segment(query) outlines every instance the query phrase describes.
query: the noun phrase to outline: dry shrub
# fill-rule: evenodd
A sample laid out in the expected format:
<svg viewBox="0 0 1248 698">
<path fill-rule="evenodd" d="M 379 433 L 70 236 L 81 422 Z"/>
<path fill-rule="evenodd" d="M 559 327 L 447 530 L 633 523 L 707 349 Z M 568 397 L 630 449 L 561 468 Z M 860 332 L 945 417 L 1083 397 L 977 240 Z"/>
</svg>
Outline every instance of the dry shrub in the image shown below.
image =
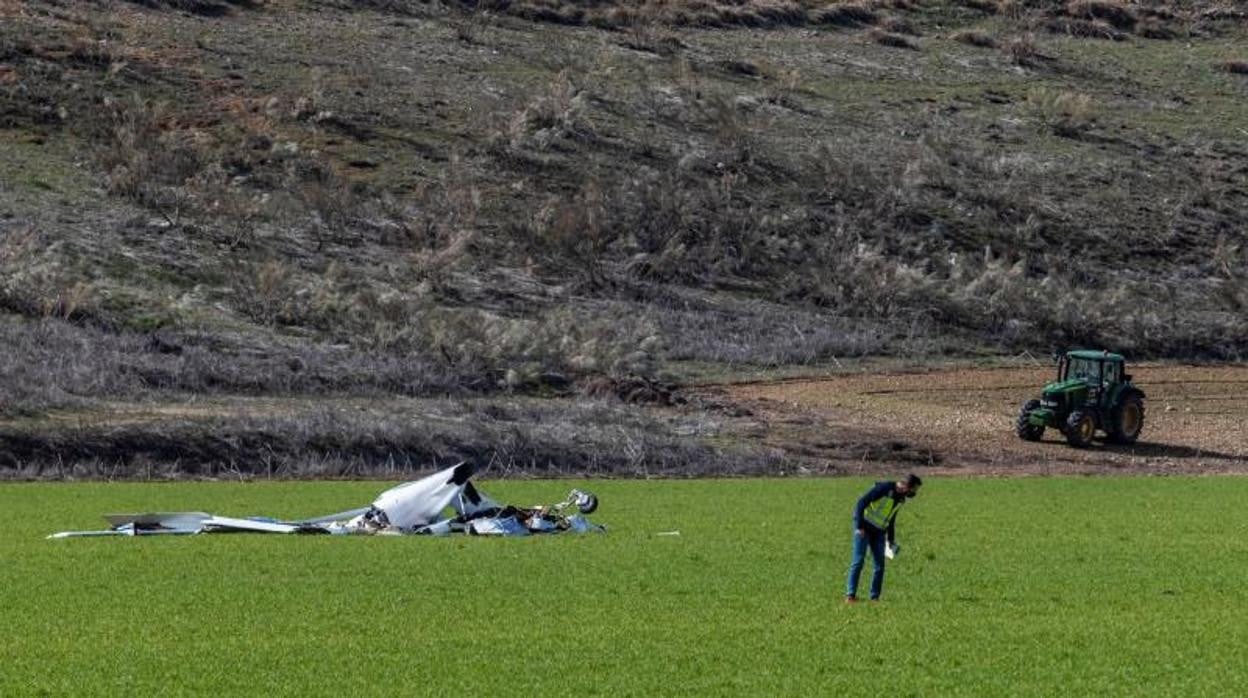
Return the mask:
<svg viewBox="0 0 1248 698">
<path fill-rule="evenodd" d="M 1065 11 L 1068 16 L 1106 22 L 1116 29 L 1128 31 L 1134 28 L 1138 20 L 1134 12 L 1122 3 L 1110 0 L 1073 0 L 1066 4 Z"/>
<path fill-rule="evenodd" d="M 452 16 L 448 21 L 457 40 L 470 45 L 477 43 L 479 34 L 483 24 L 480 14 L 475 8 L 470 8 L 460 14 Z"/>
<path fill-rule="evenodd" d="M 72 320 L 77 318 L 94 303 L 95 289 L 92 284 L 81 280 L 75 282 L 67 288 L 61 290 L 56 297 L 46 304 L 43 309 L 45 317 L 53 317 L 66 320 Z"/>
<path fill-rule="evenodd" d="M 233 277 L 234 305 L 239 312 L 264 325 L 298 327 L 316 331 L 321 339 L 372 351 L 401 350 L 412 346 L 411 318 L 428 304 L 420 292 L 404 293 L 385 283 L 366 284 L 337 263 L 331 263 L 321 270 L 301 269 L 285 261 L 274 259 L 241 268 Z"/>
<path fill-rule="evenodd" d="M 668 31 L 661 29 L 651 22 L 629 23 L 624 38 L 621 42 L 625 47 L 640 51 L 644 51 L 663 56 L 673 56 L 685 46 L 679 37 Z"/>
<path fill-rule="evenodd" d="M 1156 18 L 1144 18 L 1136 27 L 1135 33 L 1144 38 L 1159 40 L 1171 40 L 1179 38 L 1182 33 L 1167 23 Z"/>
<path fill-rule="evenodd" d="M 969 45 L 984 48 L 995 48 L 997 44 L 996 40 L 990 35 L 977 31 L 969 30 L 956 33 L 952 38 L 956 41 Z"/>
<path fill-rule="evenodd" d="M 897 34 L 901 34 L 913 36 L 919 36 L 920 32 L 915 28 L 913 24 L 903 17 L 895 15 L 890 15 L 883 18 L 877 25 L 880 30 Z"/>
<path fill-rule="evenodd" d="M 1016 21 L 1025 20 L 1032 11 L 1026 0 L 999 0 L 997 13 L 1010 20 Z"/>
<path fill-rule="evenodd" d="M 569 71 L 565 70 L 555 75 L 527 104 L 507 117 L 505 125 L 492 134 L 491 140 L 494 147 L 505 152 L 517 152 L 525 149 L 546 150 L 557 141 L 573 137 L 589 137 L 595 132 L 587 115 L 588 111 L 586 106 L 587 94 L 572 81 Z"/>
<path fill-rule="evenodd" d="M 879 19 L 879 15 L 872 8 L 865 4 L 857 2 L 831 4 L 818 9 L 810 16 L 812 23 L 848 27 L 874 25 Z"/>
<path fill-rule="evenodd" d="M 1035 118 L 1042 124 L 1058 135 L 1069 137 L 1075 137 L 1087 131 L 1096 120 L 1096 104 L 1091 96 L 1083 93 L 1042 88 L 1036 88 L 1028 92 L 1027 104 Z"/>
<path fill-rule="evenodd" d="M 959 0 L 959 4 L 989 14 L 996 14 L 1001 8 L 996 0 Z"/>
<path fill-rule="evenodd" d="M 96 153 L 96 161 L 106 174 L 106 187 L 110 193 L 130 199 L 162 213 L 171 224 L 178 224 L 181 215 L 191 202 L 191 194 L 187 184 L 205 167 L 204 135 L 180 126 L 167 104 L 133 98 L 107 103 L 107 131 Z"/>
<path fill-rule="evenodd" d="M 718 27 L 735 27 L 739 26 L 760 27 L 795 26 L 806 24 L 808 15 L 803 5 L 794 0 L 761 0 L 717 2 L 712 0 L 693 0 L 688 2 L 670 3 L 647 3 L 638 11 L 644 21 L 655 22 L 679 26 Z M 607 18 L 622 16 L 618 13 L 600 11 L 594 13 Z M 607 19 L 590 21 L 596 24 L 606 24 Z"/>
<path fill-rule="evenodd" d="M 1061 33 L 1080 38 L 1103 39 L 1117 41 L 1127 40 L 1128 34 L 1114 27 L 1111 23 L 1099 19 L 1091 20 L 1080 18 L 1070 18 L 1064 17 L 1054 19 L 1046 25 L 1049 31 L 1055 33 Z"/>
<path fill-rule="evenodd" d="M 629 375 L 622 378 L 601 377 L 587 381 L 583 389 L 584 394 L 597 397 L 610 396 L 628 404 L 651 404 L 669 406 L 685 403 L 685 399 L 679 395 L 676 385 L 641 376 Z"/>
<path fill-rule="evenodd" d="M 1224 234 L 1220 234 L 1214 246 L 1210 251 L 1208 263 L 1216 275 L 1229 279 L 1233 279 L 1243 274 L 1248 257 L 1241 245 L 1234 242 Z"/>
<path fill-rule="evenodd" d="M 244 297 L 250 303 L 254 303 L 255 311 L 253 315 L 257 320 L 270 325 L 279 323 L 292 324 L 297 321 L 293 305 L 298 301 L 292 279 L 292 271 L 288 265 L 276 260 L 263 263 L 253 270 L 253 282 Z"/>
<path fill-rule="evenodd" d="M 250 8 L 259 6 L 264 0 L 128 0 L 130 2 L 155 9 L 184 11 L 192 14 L 209 17 L 220 17 L 228 14 L 236 7 Z"/>
<path fill-rule="evenodd" d="M 1217 65 L 1219 70 L 1228 73 L 1238 75 L 1248 75 L 1248 60 L 1236 59 L 1221 60 Z"/>
<path fill-rule="evenodd" d="M 876 43 L 885 46 L 919 51 L 919 45 L 913 40 L 903 35 L 888 32 L 877 29 L 873 29 L 870 33 L 871 39 Z"/>
<path fill-rule="evenodd" d="M 752 77 L 760 77 L 761 71 L 757 63 L 748 60 L 732 59 L 722 61 L 718 64 L 728 73 L 741 76 Z"/>
<path fill-rule="evenodd" d="M 200 213 L 214 222 L 225 236 L 225 242 L 231 248 L 245 246 L 254 240 L 256 231 L 266 216 L 266 196 L 262 193 L 247 191 L 235 184 L 221 163 L 214 162 L 197 174 L 191 183 L 200 201 Z"/>
<path fill-rule="evenodd" d="M 416 338 L 417 346 L 432 356 L 443 356 L 461 374 L 478 376 L 489 384 L 482 387 L 516 390 L 532 389 L 550 382 L 555 374 L 571 379 L 582 376 L 603 375 L 618 377 L 629 375 L 655 376 L 663 343 L 653 326 L 643 318 L 601 313 L 590 314 L 566 306 L 546 313 L 535 319 L 506 317 L 484 311 L 468 309 L 432 308 L 414 315 L 412 322 L 421 332 Z"/>
<path fill-rule="evenodd" d="M 311 158 L 296 158 L 288 162 L 285 189 L 290 195 L 295 206 L 292 212 L 298 218 L 306 217 L 316 242 L 316 251 L 321 251 L 329 242 L 342 242 L 360 214 L 362 203 L 349 182 L 327 163 Z"/>
<path fill-rule="evenodd" d="M 1021 66 L 1034 68 L 1043 66 L 1043 61 L 1047 58 L 1041 52 L 1038 44 L 1033 35 L 1026 34 L 1012 37 L 1005 45 L 1004 50 L 1014 64 Z"/>
<path fill-rule="evenodd" d="M 96 286 L 67 269 L 59 259 L 59 245 L 32 226 L 9 229 L 0 228 L 0 310 L 27 317 L 82 321 L 102 321 L 99 297 Z"/>
<path fill-rule="evenodd" d="M 605 197 L 600 182 L 590 179 L 566 204 L 553 197 L 535 213 L 531 228 L 539 238 L 537 246 L 553 256 L 550 263 L 554 266 L 568 265 L 566 271 L 583 278 L 593 287 L 605 280 L 603 269 L 612 236 L 607 226 Z"/>
<path fill-rule="evenodd" d="M 449 165 L 436 185 L 422 187 L 417 191 L 414 230 L 408 232 L 408 241 L 415 248 L 411 257 L 412 266 L 418 278 L 440 288 L 451 273 L 470 262 L 473 243 L 477 234 L 477 224 L 482 205 L 482 193 L 475 181 L 471 178 L 460 154 L 452 153 Z M 401 212 L 396 217 L 410 216 L 410 212 Z"/>
<path fill-rule="evenodd" d="M 756 127 L 749 112 L 743 107 L 741 102 L 725 94 L 717 92 L 709 95 L 697 104 L 700 115 L 719 148 L 711 155 L 724 165 L 741 165 L 749 162 L 753 156 L 756 142 Z"/>
<path fill-rule="evenodd" d="M 227 172 L 238 167 L 249 169 L 250 148 L 244 147 L 241 152 L 228 150 L 207 133 L 185 126 L 169 104 L 132 98 L 114 101 L 107 99 L 104 132 L 98 135 L 94 156 L 96 164 L 104 173 L 106 187 L 110 194 L 129 199 L 160 214 L 168 225 L 177 226 L 189 217 L 197 217 L 224 231 L 231 245 L 236 245 L 248 238 L 265 214 L 261 194 L 243 189 Z"/>
</svg>

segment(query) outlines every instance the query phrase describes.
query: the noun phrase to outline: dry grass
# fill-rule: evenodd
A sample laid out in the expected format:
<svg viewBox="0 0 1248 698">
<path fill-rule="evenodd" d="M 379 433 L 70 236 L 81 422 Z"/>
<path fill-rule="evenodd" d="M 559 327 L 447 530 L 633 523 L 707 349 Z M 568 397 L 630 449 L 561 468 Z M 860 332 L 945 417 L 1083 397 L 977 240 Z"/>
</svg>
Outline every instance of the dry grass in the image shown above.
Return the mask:
<svg viewBox="0 0 1248 698">
<path fill-rule="evenodd" d="M 699 438 L 686 437 L 691 425 L 708 437 L 721 429 L 715 422 L 694 417 L 660 418 L 610 400 L 581 399 L 562 404 L 494 399 L 463 402 L 432 400 L 385 405 L 384 410 L 354 402 L 311 404 L 277 401 L 220 405 L 217 410 L 155 405 L 94 420 L 87 412 L 76 426 L 52 424 L 34 429 L 0 425 L 0 477 L 24 479 L 82 477 L 115 479 L 208 477 L 221 478 L 393 477 L 426 471 L 437 464 L 470 460 L 491 477 L 556 476 L 687 476 L 764 474 L 772 471 L 783 454 L 777 450 L 712 447 Z"/>
</svg>

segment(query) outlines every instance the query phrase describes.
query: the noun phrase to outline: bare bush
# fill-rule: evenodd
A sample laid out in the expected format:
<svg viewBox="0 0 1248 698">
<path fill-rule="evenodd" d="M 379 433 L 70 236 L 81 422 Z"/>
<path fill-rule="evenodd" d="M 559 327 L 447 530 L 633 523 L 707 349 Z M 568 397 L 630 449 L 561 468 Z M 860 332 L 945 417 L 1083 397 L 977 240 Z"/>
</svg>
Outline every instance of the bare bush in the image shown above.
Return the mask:
<svg viewBox="0 0 1248 698">
<path fill-rule="evenodd" d="M 881 20 L 878 24 L 878 29 L 887 32 L 895 34 L 914 36 L 920 36 L 919 30 L 906 17 L 895 15 L 888 15 Z"/>
<path fill-rule="evenodd" d="M 982 32 L 969 30 L 956 33 L 953 37 L 955 41 L 969 45 L 984 48 L 996 48 L 997 42 L 992 36 Z"/>
<path fill-rule="evenodd" d="M 316 251 L 322 251 L 327 244 L 344 242 L 361 210 L 361 205 L 349 182 L 326 162 L 311 158 L 295 158 L 288 162 L 286 176 L 287 182 L 286 189 L 291 195 L 296 205 L 293 212 L 296 217 L 306 216 L 316 242 Z"/>
<path fill-rule="evenodd" d="M 505 153 L 514 153 L 529 149 L 540 151 L 548 149 L 555 143 L 568 138 L 593 136 L 593 127 L 587 116 L 586 95 L 572 80 L 569 71 L 560 72 L 526 104 L 505 117 L 505 125 L 491 135 L 494 147 Z"/>
<path fill-rule="evenodd" d="M 192 203 L 193 195 L 188 185 L 205 166 L 205 154 L 199 134 L 180 127 L 166 104 L 132 97 L 111 103 L 108 134 L 96 155 L 97 162 L 106 173 L 108 190 L 113 194 L 131 199 L 161 213 L 170 225 L 177 225 Z"/>
<path fill-rule="evenodd" d="M 901 48 L 911 50 L 919 50 L 919 45 L 913 40 L 903 35 L 889 32 L 887 31 L 873 30 L 870 34 L 871 39 L 876 43 L 885 46 L 896 48 Z"/>
<path fill-rule="evenodd" d="M 573 198 L 565 203 L 552 198 L 535 213 L 532 228 L 540 238 L 537 244 L 554 255 L 550 263 L 557 265 L 568 264 L 573 274 L 582 276 L 591 286 L 600 285 L 605 279 L 603 266 L 606 262 L 607 247 L 613 242 L 607 225 L 604 193 L 600 183 L 592 179 L 585 183 Z"/>
<path fill-rule="evenodd" d="M 989 14 L 995 14 L 1000 10 L 1000 6 L 997 0 L 958 0 L 958 4 Z"/>
<path fill-rule="evenodd" d="M 1039 88 L 1031 90 L 1028 94 L 1027 104 L 1036 119 L 1046 128 L 1058 135 L 1068 137 L 1076 137 L 1090 129 L 1096 118 L 1096 105 L 1090 95 L 1068 91 L 1060 91 Z"/>
<path fill-rule="evenodd" d="M 1012 62 L 1019 66 L 1036 68 L 1042 67 L 1047 57 L 1042 52 L 1033 35 L 1026 34 L 1013 37 L 1003 47 Z"/>
<path fill-rule="evenodd" d="M 1248 60 L 1230 59 L 1221 61 L 1217 64 L 1219 69 L 1224 72 L 1237 75 L 1248 75 Z"/>
<path fill-rule="evenodd" d="M 670 57 L 685 47 L 679 37 L 669 31 L 664 30 L 650 22 L 639 22 L 628 25 L 622 44 L 627 47 L 636 50 L 649 52 L 657 55 Z"/>
<path fill-rule="evenodd" d="M 817 24 L 851 27 L 858 26 L 872 25 L 879 21 L 879 15 L 866 4 L 855 2 L 843 2 L 828 5 L 815 11 L 811 16 L 811 20 Z"/>
<path fill-rule="evenodd" d="M 102 315 L 95 286 L 65 267 L 59 258 L 59 246 L 33 227 L 23 227 L 12 230 L 0 229 L 0 309 L 26 317 L 58 318 L 63 320 L 84 321 L 100 320 Z"/>
<path fill-rule="evenodd" d="M 1141 37 L 1158 40 L 1172 40 L 1184 35 L 1184 30 L 1175 27 L 1163 20 L 1156 18 L 1144 18 L 1136 27 L 1135 33 Z"/>
<path fill-rule="evenodd" d="M 1072 0 L 1066 4 L 1065 11 L 1070 16 L 1104 21 L 1116 29 L 1128 31 L 1134 28 L 1137 22 L 1137 17 L 1131 9 L 1122 3 L 1112 0 Z"/>
<path fill-rule="evenodd" d="M 234 7 L 242 7 L 246 8 L 258 6 L 263 0 L 128 0 L 129 2 L 156 9 L 175 10 L 188 12 L 197 15 L 211 17 L 220 17 L 230 13 Z"/>
</svg>

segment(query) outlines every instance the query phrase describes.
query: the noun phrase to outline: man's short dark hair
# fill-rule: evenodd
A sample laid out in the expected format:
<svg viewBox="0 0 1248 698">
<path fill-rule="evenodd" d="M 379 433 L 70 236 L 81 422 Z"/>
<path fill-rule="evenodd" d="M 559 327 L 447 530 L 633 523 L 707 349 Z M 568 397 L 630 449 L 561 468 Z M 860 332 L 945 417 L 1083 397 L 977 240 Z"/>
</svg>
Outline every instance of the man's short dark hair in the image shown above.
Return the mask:
<svg viewBox="0 0 1248 698">
<path fill-rule="evenodd" d="M 905 482 L 906 486 L 910 488 L 918 487 L 922 485 L 922 479 L 916 474 L 912 473 L 907 475 Z"/>
</svg>

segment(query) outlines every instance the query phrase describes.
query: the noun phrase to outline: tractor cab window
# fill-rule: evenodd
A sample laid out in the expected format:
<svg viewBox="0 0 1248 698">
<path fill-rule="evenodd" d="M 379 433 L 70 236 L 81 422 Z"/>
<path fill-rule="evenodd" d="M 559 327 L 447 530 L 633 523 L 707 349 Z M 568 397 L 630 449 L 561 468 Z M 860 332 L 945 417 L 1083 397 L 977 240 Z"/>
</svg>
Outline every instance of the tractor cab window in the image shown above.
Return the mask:
<svg viewBox="0 0 1248 698">
<path fill-rule="evenodd" d="M 1075 357 L 1071 357 L 1068 364 L 1066 378 L 1069 379 L 1080 379 L 1099 383 L 1101 379 L 1099 361 L 1083 358 Z"/>
<path fill-rule="evenodd" d="M 1107 384 L 1117 384 L 1120 380 L 1121 365 L 1116 362 L 1106 362 L 1104 365 L 1104 382 Z"/>
</svg>

